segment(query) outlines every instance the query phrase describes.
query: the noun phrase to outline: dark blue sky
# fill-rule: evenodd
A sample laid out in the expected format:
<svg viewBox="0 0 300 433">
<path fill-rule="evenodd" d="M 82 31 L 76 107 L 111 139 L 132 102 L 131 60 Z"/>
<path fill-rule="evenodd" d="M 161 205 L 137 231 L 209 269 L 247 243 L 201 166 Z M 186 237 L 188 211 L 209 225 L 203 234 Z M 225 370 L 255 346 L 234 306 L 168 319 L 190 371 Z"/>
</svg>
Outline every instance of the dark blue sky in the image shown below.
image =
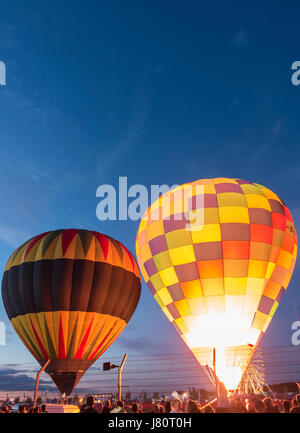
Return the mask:
<svg viewBox="0 0 300 433">
<path fill-rule="evenodd" d="M 7 64 L 7 86 L 0 86 L 0 267 L 1 275 L 7 259 L 15 247 L 34 234 L 61 227 L 93 228 L 117 238 L 133 252 L 138 222 L 123 221 L 101 222 L 96 219 L 96 189 L 101 183 L 117 185 L 119 176 L 128 176 L 128 184 L 174 184 L 205 178 L 222 176 L 242 178 L 268 186 L 284 200 L 293 213 L 297 228 L 300 223 L 300 173 L 299 122 L 300 88 L 291 84 L 291 64 L 300 59 L 299 24 L 300 6 L 295 2 L 223 2 L 132 0 L 108 1 L 2 1 L 0 5 L 0 60 Z M 144 283 L 143 292 L 137 311 L 125 332 L 110 350 L 111 356 L 121 356 L 125 350 L 131 353 L 153 353 L 180 352 L 186 349 L 177 334 L 160 310 Z M 265 345 L 291 345 L 291 323 L 295 320 L 300 298 L 297 283 L 300 277 L 300 267 L 296 264 L 296 270 L 288 290 L 263 341 Z M 0 347 L 1 362 L 28 362 L 33 358 L 14 335 L 1 304 L 0 319 L 6 321 L 8 331 L 8 344 Z"/>
</svg>

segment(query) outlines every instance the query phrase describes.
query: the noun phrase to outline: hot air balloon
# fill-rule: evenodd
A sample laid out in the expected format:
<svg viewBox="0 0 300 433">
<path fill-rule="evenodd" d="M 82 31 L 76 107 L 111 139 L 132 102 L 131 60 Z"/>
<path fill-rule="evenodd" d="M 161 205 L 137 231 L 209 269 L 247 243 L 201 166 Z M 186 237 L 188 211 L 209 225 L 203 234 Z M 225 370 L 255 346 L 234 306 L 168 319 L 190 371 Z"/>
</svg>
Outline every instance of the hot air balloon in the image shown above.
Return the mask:
<svg viewBox="0 0 300 433">
<path fill-rule="evenodd" d="M 69 229 L 46 232 L 30 239 L 16 250 L 7 262 L 2 281 L 2 295 L 4 306 L 14 329 L 33 356 L 42 366 L 50 359 L 45 371 L 49 374 L 62 394 L 69 395 L 84 373 L 107 349 L 122 332 L 135 310 L 139 300 L 141 284 L 138 267 L 131 253 L 119 242 L 110 237 L 94 231 Z"/>
<path fill-rule="evenodd" d="M 239 179 L 217 178 L 201 180 L 180 186 L 164 194 L 149 207 L 141 221 L 137 235 L 136 246 L 137 257 L 141 272 L 155 299 L 199 362 L 211 375 L 213 364 L 218 378 L 230 389 L 237 387 L 253 353 L 269 324 L 289 283 L 295 264 L 297 252 L 297 237 L 291 214 L 282 200 L 267 187 Z"/>
</svg>

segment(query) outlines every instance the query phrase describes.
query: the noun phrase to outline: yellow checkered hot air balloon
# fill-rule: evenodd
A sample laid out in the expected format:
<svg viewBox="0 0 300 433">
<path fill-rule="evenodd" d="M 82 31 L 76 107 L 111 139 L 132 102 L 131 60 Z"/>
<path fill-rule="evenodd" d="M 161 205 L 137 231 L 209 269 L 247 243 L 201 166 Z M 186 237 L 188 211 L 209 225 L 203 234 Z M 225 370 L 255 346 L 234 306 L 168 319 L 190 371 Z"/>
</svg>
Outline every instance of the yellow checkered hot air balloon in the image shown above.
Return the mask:
<svg viewBox="0 0 300 433">
<path fill-rule="evenodd" d="M 256 346 L 266 330 L 289 283 L 295 264 L 297 252 L 297 237 L 291 214 L 282 200 L 267 187 L 239 179 L 217 178 L 201 180 L 180 186 L 166 193 L 150 206 L 141 221 L 137 236 L 136 247 L 138 261 L 143 276 L 157 302 L 201 365 L 211 367 L 213 363 L 213 347 L 216 354 L 216 374 L 228 389 L 236 388 Z"/>
</svg>

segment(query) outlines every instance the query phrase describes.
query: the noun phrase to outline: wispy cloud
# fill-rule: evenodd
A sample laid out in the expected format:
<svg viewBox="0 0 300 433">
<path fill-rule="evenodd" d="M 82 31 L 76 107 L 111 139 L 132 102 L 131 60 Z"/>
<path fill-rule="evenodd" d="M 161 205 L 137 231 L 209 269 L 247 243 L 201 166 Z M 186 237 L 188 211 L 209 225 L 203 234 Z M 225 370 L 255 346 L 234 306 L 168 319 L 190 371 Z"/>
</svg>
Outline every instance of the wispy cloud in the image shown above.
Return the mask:
<svg viewBox="0 0 300 433">
<path fill-rule="evenodd" d="M 233 40 L 233 45 L 237 47 L 246 47 L 248 46 L 250 42 L 250 38 L 248 34 L 245 30 L 240 30 L 234 35 Z"/>
<path fill-rule="evenodd" d="M 39 94 L 34 95 L 33 93 L 27 95 L 23 92 L 17 89 L 17 87 L 11 88 L 8 85 L 2 92 L 2 103 L 16 111 L 23 110 L 30 111 L 30 113 L 37 116 L 41 122 L 46 123 L 51 119 L 61 119 L 65 116 L 62 111 L 48 100 L 45 98 L 41 98 Z M 22 82 L 18 85 L 21 86 Z"/>
<path fill-rule="evenodd" d="M 149 347 L 151 347 L 151 353 L 164 353 L 173 347 L 172 343 L 169 344 L 164 340 L 157 338 L 157 336 L 150 336 L 148 335 L 144 337 L 140 336 L 134 337 L 120 336 L 114 345 L 124 349 L 129 350 L 134 352 L 143 353 L 149 353 Z"/>
<path fill-rule="evenodd" d="M 14 228 L 8 226 L 0 222 L 0 239 L 13 247 L 16 247 L 26 241 L 30 236 L 27 232 Z"/>
<path fill-rule="evenodd" d="M 105 173 L 115 164 L 116 164 L 127 151 L 137 145 L 138 140 L 142 133 L 151 111 L 150 96 L 148 90 L 143 90 L 137 97 L 134 104 L 133 114 L 123 134 L 119 140 L 107 147 L 107 152 L 101 155 L 101 161 L 98 167 L 101 174 Z"/>
<path fill-rule="evenodd" d="M 165 66 L 162 64 L 157 64 L 155 67 L 155 74 L 159 75 L 161 73 L 165 70 Z"/>
<path fill-rule="evenodd" d="M 78 185 L 82 183 L 82 177 L 75 171 L 69 170 L 67 164 L 63 158 L 58 159 L 56 155 L 60 149 L 55 149 L 54 155 L 49 155 L 48 158 L 40 159 L 24 152 L 18 151 L 19 156 L 17 159 L 12 151 L 9 155 L 5 150 L 5 147 L 16 147 L 15 143 L 11 142 L 9 138 L 0 134 L 0 141 L 5 144 L 0 152 L 0 158 L 3 167 L 20 179 L 25 182 L 30 182 L 30 185 L 39 185 L 48 187 L 43 191 L 43 195 L 47 194 L 52 195 L 70 186 Z"/>
<path fill-rule="evenodd" d="M 283 123 L 281 119 L 277 120 L 274 124 L 272 129 L 272 133 L 276 136 L 277 136 L 283 133 L 284 131 Z"/>
</svg>

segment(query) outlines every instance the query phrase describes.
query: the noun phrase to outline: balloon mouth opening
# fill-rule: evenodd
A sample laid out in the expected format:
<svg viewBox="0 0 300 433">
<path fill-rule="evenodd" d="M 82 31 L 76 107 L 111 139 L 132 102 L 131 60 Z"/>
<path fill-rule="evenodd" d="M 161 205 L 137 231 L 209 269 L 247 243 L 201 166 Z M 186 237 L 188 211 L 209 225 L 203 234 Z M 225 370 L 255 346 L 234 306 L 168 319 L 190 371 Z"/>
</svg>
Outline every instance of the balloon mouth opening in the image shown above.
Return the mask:
<svg viewBox="0 0 300 433">
<path fill-rule="evenodd" d="M 61 394 L 70 395 L 78 383 L 85 372 L 91 365 L 94 361 L 85 360 L 67 359 L 58 359 L 56 360 L 51 360 L 45 371 L 51 378 L 59 390 Z M 40 362 L 42 366 L 45 362 L 45 361 Z"/>
<path fill-rule="evenodd" d="M 189 331 L 181 336 L 200 364 L 208 374 L 213 383 L 215 374 L 228 390 L 236 390 L 241 382 L 244 373 L 254 352 L 257 343 L 260 337 L 261 333 L 258 329 L 252 328 L 247 314 L 223 313 L 213 313 L 200 316 L 194 318 L 193 326 L 190 326 Z"/>
<path fill-rule="evenodd" d="M 255 348 L 248 345 L 243 346 L 227 347 L 221 346 L 213 347 L 205 347 L 192 349 L 192 352 L 201 366 L 202 366 L 213 384 L 214 386 L 216 384 L 216 380 L 215 376 L 217 376 L 217 380 L 223 383 L 227 391 L 234 391 L 238 388 L 244 373 L 254 352 Z"/>
</svg>

